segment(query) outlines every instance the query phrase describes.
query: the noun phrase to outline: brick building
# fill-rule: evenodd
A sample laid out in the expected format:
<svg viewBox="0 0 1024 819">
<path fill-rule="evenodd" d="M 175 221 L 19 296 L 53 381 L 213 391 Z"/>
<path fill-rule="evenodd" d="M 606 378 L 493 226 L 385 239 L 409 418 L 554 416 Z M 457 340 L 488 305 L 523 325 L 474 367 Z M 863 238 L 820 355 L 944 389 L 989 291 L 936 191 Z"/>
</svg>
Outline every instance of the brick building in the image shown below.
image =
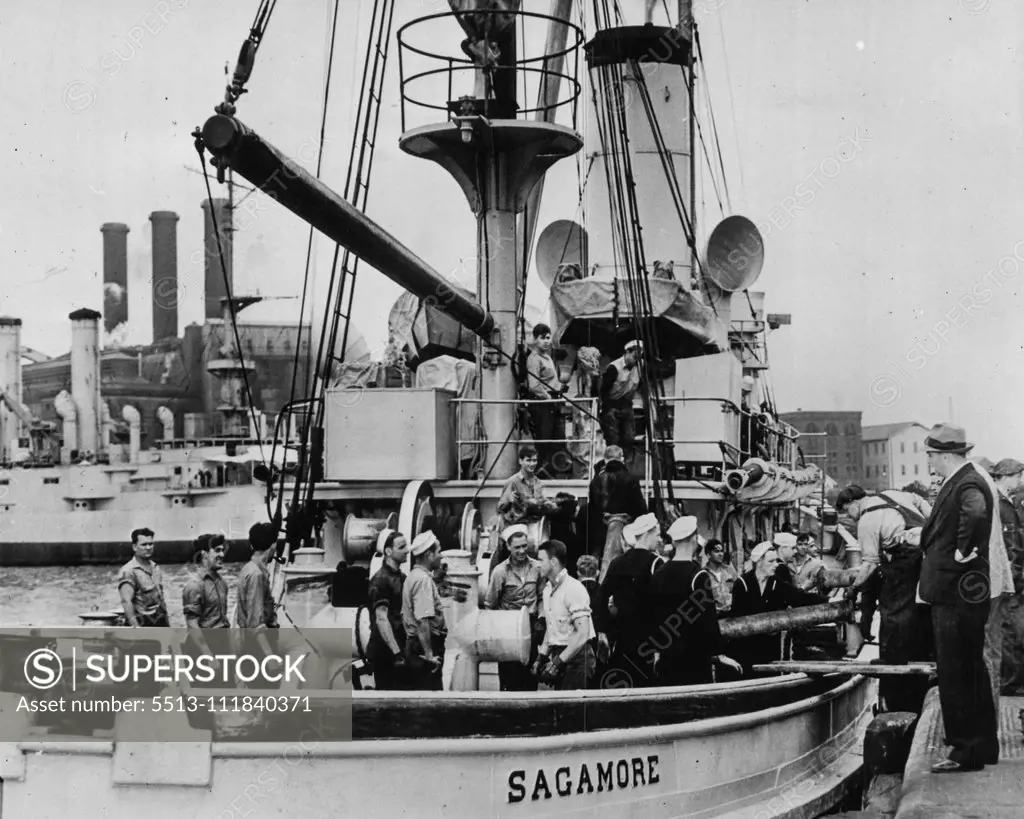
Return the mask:
<svg viewBox="0 0 1024 819">
<path fill-rule="evenodd" d="M 805 411 L 799 410 L 795 412 L 781 414 L 779 418 L 803 433 L 808 433 L 797 442 L 808 461 L 824 468 L 827 474 L 842 486 L 856 482 L 863 473 L 861 438 L 861 411 Z"/>
</svg>

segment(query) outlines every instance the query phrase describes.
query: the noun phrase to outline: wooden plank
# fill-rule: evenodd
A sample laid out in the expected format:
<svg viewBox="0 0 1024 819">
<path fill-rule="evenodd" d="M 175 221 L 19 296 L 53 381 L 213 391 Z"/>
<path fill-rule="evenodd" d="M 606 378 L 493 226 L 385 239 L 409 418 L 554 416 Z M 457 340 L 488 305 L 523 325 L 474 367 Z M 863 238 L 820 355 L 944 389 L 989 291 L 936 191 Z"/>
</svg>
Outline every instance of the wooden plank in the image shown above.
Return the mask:
<svg viewBox="0 0 1024 819">
<path fill-rule="evenodd" d="M 760 672 L 789 673 L 804 673 L 810 675 L 835 674 L 835 673 L 852 674 L 873 677 L 922 675 L 935 675 L 935 664 L 920 662 L 901 665 L 881 664 L 874 664 L 867 662 L 847 661 L 780 661 L 767 664 L 758 664 L 753 666 L 754 670 Z"/>
</svg>

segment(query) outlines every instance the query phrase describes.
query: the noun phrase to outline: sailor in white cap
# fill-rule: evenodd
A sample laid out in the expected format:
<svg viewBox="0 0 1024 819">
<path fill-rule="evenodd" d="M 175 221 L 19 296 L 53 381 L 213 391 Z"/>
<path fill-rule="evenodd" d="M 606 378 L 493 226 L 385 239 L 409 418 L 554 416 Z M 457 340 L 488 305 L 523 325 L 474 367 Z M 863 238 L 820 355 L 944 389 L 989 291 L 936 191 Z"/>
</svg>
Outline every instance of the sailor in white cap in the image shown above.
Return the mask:
<svg viewBox="0 0 1024 819">
<path fill-rule="evenodd" d="M 670 562 L 655 573 L 651 585 L 651 605 L 656 615 L 648 649 L 657 653 L 658 657 L 656 668 L 660 683 L 664 685 L 685 685 L 713 682 L 712 667 L 716 662 L 741 675 L 743 669 L 736 661 L 720 653 L 722 643 L 711 577 L 695 560 L 698 547 L 698 519 L 693 516 L 683 516 L 674 521 L 668 532 L 673 541 L 674 553 Z"/>
<path fill-rule="evenodd" d="M 788 581 L 778 577 L 779 559 L 775 544 L 766 541 L 757 544 L 751 551 L 750 558 L 753 568 L 735 581 L 733 592 L 731 616 L 738 617 L 821 603 L 824 599 L 817 595 L 802 591 Z M 738 640 L 733 653 L 747 669 L 754 664 L 773 662 L 781 659 L 780 642 L 778 634 L 765 634 Z"/>
<path fill-rule="evenodd" d="M 403 585 L 402 598 L 402 616 L 406 638 L 406 658 L 409 671 L 411 690 L 442 690 L 441 670 L 443 663 L 445 638 L 447 634 L 440 594 L 433 575 L 440 561 L 440 544 L 436 535 L 429 530 L 418 535 L 411 544 L 412 568 Z"/>
<path fill-rule="evenodd" d="M 625 463 L 630 462 L 635 443 L 635 432 L 633 412 L 633 400 L 640 381 L 639 359 L 643 352 L 642 342 L 633 340 L 625 345 L 623 355 L 609 364 L 602 377 L 600 389 L 601 406 L 600 411 L 602 433 L 608 445 L 618 445 L 623 448 Z"/>
<path fill-rule="evenodd" d="M 641 648 L 648 641 L 652 620 L 650 601 L 651 579 L 661 559 L 655 552 L 661 545 L 660 525 L 656 516 L 648 512 L 625 528 L 636 538 L 636 546 L 612 561 L 602 585 L 602 599 L 607 602 L 610 630 L 615 637 L 615 645 L 609 664 L 609 673 L 614 673 L 617 679 L 633 687 L 644 687 L 654 683 L 653 656 L 641 657 Z"/>
<path fill-rule="evenodd" d="M 776 569 L 775 576 L 779 579 L 792 583 L 794 577 L 792 565 L 797 553 L 797 537 L 789 532 L 776 532 L 771 539 L 779 560 L 779 564 Z"/>
<path fill-rule="evenodd" d="M 528 554 L 528 527 L 522 524 L 515 524 L 504 529 L 501 536 L 509 551 L 509 557 L 493 568 L 482 608 L 513 612 L 525 607 L 529 613 L 533 642 L 531 657 L 539 646 L 544 636 L 543 628 L 538 626 L 539 603 L 543 584 L 539 561 Z M 530 670 L 530 666 L 516 661 L 498 663 L 499 684 L 502 691 L 537 691 L 537 680 Z"/>
</svg>

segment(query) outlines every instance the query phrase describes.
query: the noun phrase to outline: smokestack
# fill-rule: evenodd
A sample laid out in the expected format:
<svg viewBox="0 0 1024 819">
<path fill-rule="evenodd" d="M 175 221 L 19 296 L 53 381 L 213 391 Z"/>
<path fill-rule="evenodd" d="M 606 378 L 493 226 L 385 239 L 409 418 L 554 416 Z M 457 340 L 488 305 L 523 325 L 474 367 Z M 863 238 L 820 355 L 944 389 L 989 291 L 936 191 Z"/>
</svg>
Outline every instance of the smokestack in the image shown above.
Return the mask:
<svg viewBox="0 0 1024 819">
<path fill-rule="evenodd" d="M 221 318 L 223 314 L 221 299 L 228 296 L 223 269 L 227 270 L 227 279 L 233 291 L 233 221 L 228 199 L 212 199 L 212 215 L 210 200 L 204 200 L 201 205 L 204 212 L 205 288 L 205 318 Z M 220 250 L 218 249 L 217 234 L 221 235 Z M 223 251 L 224 265 L 222 269 L 220 255 Z"/>
<path fill-rule="evenodd" d="M 20 339 L 22 320 L 17 318 L 0 317 L 0 387 L 12 400 L 20 402 L 22 393 Z M 0 402 L 0 429 L 2 433 L 0 444 L 4 449 L 4 459 L 10 459 L 17 444 L 20 425 L 18 417 Z"/>
<path fill-rule="evenodd" d="M 104 331 L 109 334 L 116 326 L 127 322 L 128 317 L 127 284 L 127 236 L 129 229 L 127 225 L 122 223 L 106 223 L 101 226 L 104 248 L 104 272 L 103 276 L 104 288 Z"/>
<path fill-rule="evenodd" d="M 154 211 L 149 218 L 152 223 L 152 315 L 153 341 L 158 342 L 164 338 L 178 338 L 178 317 L 179 285 L 178 281 L 176 224 L 179 218 L 175 212 L 167 211 Z"/>
<path fill-rule="evenodd" d="M 100 312 L 86 308 L 82 308 L 71 313 L 68 318 L 72 321 L 71 359 L 71 393 L 77 412 L 78 449 L 82 453 L 97 453 L 100 440 L 100 345 L 99 328 Z"/>
</svg>

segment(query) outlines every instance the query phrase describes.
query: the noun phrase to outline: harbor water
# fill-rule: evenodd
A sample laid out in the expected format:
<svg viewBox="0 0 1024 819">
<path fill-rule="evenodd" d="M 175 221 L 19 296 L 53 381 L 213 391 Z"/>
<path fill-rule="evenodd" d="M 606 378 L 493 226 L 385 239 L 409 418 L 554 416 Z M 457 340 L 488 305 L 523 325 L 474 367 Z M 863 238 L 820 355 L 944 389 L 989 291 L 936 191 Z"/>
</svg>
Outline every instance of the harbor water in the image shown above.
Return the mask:
<svg viewBox="0 0 1024 819">
<path fill-rule="evenodd" d="M 0 572 L 0 627 L 7 628 L 80 625 L 79 614 L 93 610 L 113 611 L 122 609 L 115 582 L 120 566 L 70 566 L 66 567 L 28 567 L 8 568 Z M 165 580 L 165 590 L 171 625 L 177 627 L 186 626 L 182 610 L 182 589 L 193 568 L 191 564 L 161 565 Z M 233 618 L 236 579 L 242 564 L 224 564 L 222 575 L 229 586 L 229 613 Z"/>
</svg>

